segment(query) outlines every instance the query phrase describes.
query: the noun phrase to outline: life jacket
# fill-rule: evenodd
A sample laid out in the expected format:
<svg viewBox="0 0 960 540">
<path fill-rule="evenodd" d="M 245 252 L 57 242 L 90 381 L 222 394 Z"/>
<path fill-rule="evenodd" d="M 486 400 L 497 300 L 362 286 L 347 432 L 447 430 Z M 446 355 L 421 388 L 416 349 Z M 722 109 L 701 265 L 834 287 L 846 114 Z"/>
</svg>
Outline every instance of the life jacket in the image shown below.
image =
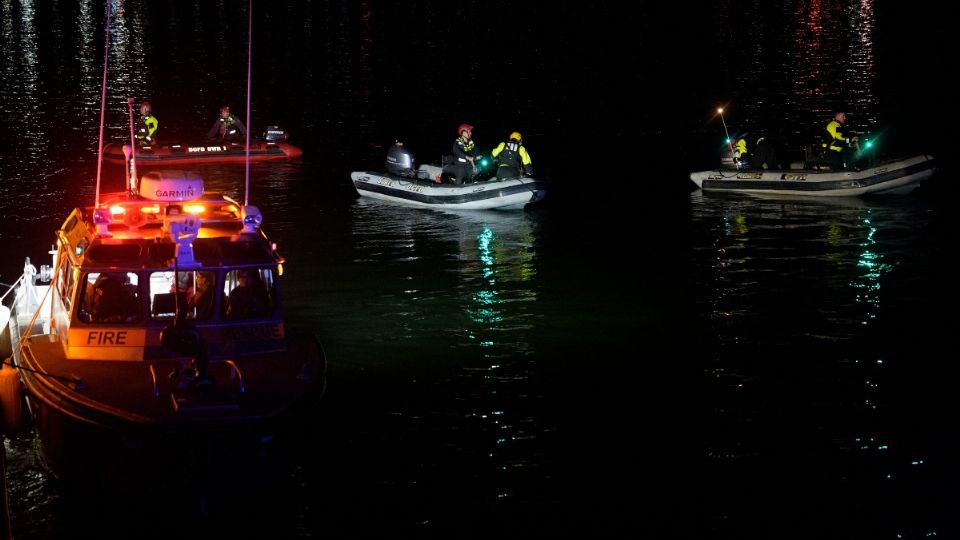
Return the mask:
<svg viewBox="0 0 960 540">
<path fill-rule="evenodd" d="M 498 153 L 494 156 L 499 159 L 500 167 L 509 167 L 515 169 L 519 169 L 520 159 L 519 152 L 520 144 L 512 140 L 502 144 L 503 147 L 501 152 Z"/>
<path fill-rule="evenodd" d="M 236 120 L 232 113 L 226 118 L 220 118 L 219 134 L 220 138 L 228 140 L 237 137 L 239 134 L 239 129 L 235 126 Z"/>
<path fill-rule="evenodd" d="M 462 150 L 464 154 L 468 155 L 472 155 L 475 148 L 475 144 L 473 140 L 465 141 L 460 137 L 456 137 L 454 144 Z"/>
<path fill-rule="evenodd" d="M 745 159 L 748 153 L 748 149 L 747 140 L 744 138 L 739 138 L 736 142 L 735 146 L 734 157 L 740 159 Z"/>
<path fill-rule="evenodd" d="M 140 146 L 150 146 L 156 144 L 156 139 L 154 135 L 158 127 L 158 119 L 150 113 L 140 119 L 139 126 L 135 134 L 137 141 Z"/>
<path fill-rule="evenodd" d="M 836 120 L 832 120 L 826 127 L 826 142 L 822 144 L 824 148 L 828 148 L 832 151 L 839 152 L 843 150 L 847 145 L 846 138 L 839 130 L 842 128 L 842 124 Z"/>
</svg>

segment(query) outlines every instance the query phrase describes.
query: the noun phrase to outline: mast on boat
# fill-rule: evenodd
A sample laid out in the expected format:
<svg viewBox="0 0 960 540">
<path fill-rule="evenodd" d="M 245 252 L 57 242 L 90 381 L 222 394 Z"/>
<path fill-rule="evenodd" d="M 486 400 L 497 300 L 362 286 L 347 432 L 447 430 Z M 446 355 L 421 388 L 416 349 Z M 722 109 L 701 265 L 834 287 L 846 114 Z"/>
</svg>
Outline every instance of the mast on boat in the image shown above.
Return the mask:
<svg viewBox="0 0 960 540">
<path fill-rule="evenodd" d="M 245 182 L 245 189 L 244 206 L 249 205 L 250 179 L 250 133 L 252 125 L 251 118 L 251 76 L 252 54 L 252 8 L 253 0 L 248 0 L 248 58 L 247 81 L 246 119 L 247 123 L 246 136 Z"/>
<path fill-rule="evenodd" d="M 132 107 L 133 101 L 133 97 L 127 97 L 130 137 L 129 166 L 127 171 L 129 175 L 128 182 L 128 189 L 130 193 L 136 192 L 135 191 L 137 179 L 135 155 L 136 151 L 136 144 L 134 128 L 133 111 Z"/>
<path fill-rule="evenodd" d="M 96 180 L 95 201 L 95 207 L 99 207 L 100 197 L 100 190 L 103 156 L 103 136 L 104 132 L 106 99 L 107 78 L 110 38 L 111 14 L 111 3 L 106 4 L 105 46 L 102 82 L 101 107 L 100 116 L 97 168 Z"/>
</svg>

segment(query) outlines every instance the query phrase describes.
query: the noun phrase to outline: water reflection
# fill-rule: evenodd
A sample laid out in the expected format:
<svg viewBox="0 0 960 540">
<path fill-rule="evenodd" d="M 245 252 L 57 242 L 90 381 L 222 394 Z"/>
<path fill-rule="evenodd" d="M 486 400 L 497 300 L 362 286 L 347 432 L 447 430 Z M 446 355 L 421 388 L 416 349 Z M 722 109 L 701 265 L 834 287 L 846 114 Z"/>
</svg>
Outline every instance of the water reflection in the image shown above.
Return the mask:
<svg viewBox="0 0 960 540">
<path fill-rule="evenodd" d="M 540 445 L 539 436 L 549 426 L 535 414 L 539 397 L 531 388 L 530 372 L 534 367 L 534 335 L 538 330 L 537 221 L 525 212 L 444 212 L 358 200 L 351 211 L 353 244 L 350 279 L 327 274 L 343 300 L 353 307 L 351 318 L 370 321 L 361 329 L 332 331 L 338 361 L 376 366 L 380 372 L 410 373 L 418 387 L 427 386 L 434 399 L 428 406 L 409 410 L 407 421 L 442 438 L 467 426 L 476 435 L 470 444 L 453 439 L 440 444 L 450 444 L 465 470 L 485 470 L 482 482 L 491 502 L 514 496 L 518 478 L 535 473 L 538 463 L 531 461 L 530 447 Z M 370 359 L 364 352 L 368 347 L 343 343 L 352 340 L 377 343 L 386 353 Z"/>
<path fill-rule="evenodd" d="M 880 295 L 881 281 L 891 269 L 891 265 L 884 262 L 884 254 L 874 250 L 878 246 L 875 237 L 878 229 L 872 224 L 869 209 L 861 221 L 861 225 L 865 230 L 864 238 L 860 243 L 861 250 L 857 265 L 863 273 L 859 278 L 852 281 L 851 287 L 859 291 L 856 297 L 857 302 L 864 304 L 868 310 L 864 317 L 863 324 L 867 324 L 876 318 L 880 305 Z"/>
<path fill-rule="evenodd" d="M 731 123 L 731 131 L 761 130 L 775 137 L 783 152 L 812 143 L 836 110 L 844 109 L 850 116 L 849 130 L 872 131 L 881 118 L 882 104 L 878 99 L 877 89 L 878 79 L 874 38 L 876 24 L 873 0 L 856 0 L 849 2 L 830 2 L 822 0 L 801 0 L 786 11 L 760 3 L 749 4 L 729 3 L 720 18 L 726 58 L 737 59 L 728 66 L 735 98 L 729 105 L 727 121 Z"/>
<path fill-rule="evenodd" d="M 691 197 L 694 243 L 696 297 L 710 334 L 703 366 L 710 417 L 705 451 L 715 464 L 707 475 L 720 485 L 746 477 L 756 486 L 758 462 L 781 461 L 830 481 L 854 482 L 858 490 L 849 496 L 870 507 L 913 511 L 909 486 L 922 477 L 934 447 L 911 430 L 897 429 L 898 418 L 917 409 L 903 394 L 912 395 L 915 376 L 919 363 L 931 370 L 931 363 L 916 355 L 910 345 L 920 336 L 915 318 L 923 316 L 923 308 L 906 308 L 904 292 L 916 286 L 914 275 L 927 275 L 924 239 L 919 233 L 931 224 L 927 202 L 910 196 L 882 199 L 776 199 L 695 193 Z M 753 495 L 726 486 L 722 495 L 737 504 L 759 504 Z M 916 526 L 927 532 L 941 530 L 936 522 L 919 520 Z"/>
<path fill-rule="evenodd" d="M 12 94 L 17 99 L 3 99 L 4 130 L 21 136 L 17 142 L 22 149 L 18 156 L 22 162 L 8 172 L 6 164 L 0 163 L 0 179 L 22 178 L 19 165 L 30 171 L 39 160 L 45 140 L 44 134 L 36 128 L 43 123 L 39 105 L 41 90 L 39 80 L 39 63 L 37 45 L 36 15 L 34 2 L 28 0 L 20 2 L 3 1 L 2 6 L 2 26 L 3 32 L 0 44 L 3 56 L 2 70 L 4 82 L 4 94 Z M 4 189 L 1 184 L 10 184 L 5 181 L 0 183 L 0 189 Z"/>
<path fill-rule="evenodd" d="M 365 272 L 383 273 L 382 291 L 367 302 L 382 303 L 384 325 L 377 325 L 385 334 L 400 330 L 392 335 L 412 341 L 427 339 L 452 349 L 482 347 L 482 357 L 504 357 L 524 353 L 528 335 L 534 325 L 529 312 L 530 304 L 537 301 L 534 221 L 524 212 L 466 212 L 448 213 L 427 209 L 409 208 L 360 200 L 354 204 L 352 235 L 355 239 L 355 262 L 371 266 Z"/>
<path fill-rule="evenodd" d="M 713 270 L 705 275 L 713 275 L 714 283 L 708 286 L 714 299 L 724 298 L 724 307 L 718 306 L 713 315 L 741 313 L 747 322 L 762 316 L 749 307 L 759 306 L 775 310 L 776 314 L 791 320 L 803 313 L 812 315 L 806 337 L 816 336 L 829 340 L 858 334 L 858 328 L 874 319 L 880 306 L 879 293 L 883 279 L 893 266 L 886 259 L 900 255 L 884 253 L 877 240 L 878 224 L 888 222 L 894 229 L 902 224 L 894 217 L 898 207 L 857 199 L 769 199 L 744 196 L 712 195 L 697 192 L 692 195 L 694 217 L 717 230 L 710 247 Z M 783 288 L 778 294 L 792 294 L 789 290 L 806 286 L 811 287 L 789 305 L 763 298 L 766 288 Z M 799 336 L 788 329 L 781 329 L 782 337 Z M 749 334 L 750 326 L 741 329 Z"/>
</svg>

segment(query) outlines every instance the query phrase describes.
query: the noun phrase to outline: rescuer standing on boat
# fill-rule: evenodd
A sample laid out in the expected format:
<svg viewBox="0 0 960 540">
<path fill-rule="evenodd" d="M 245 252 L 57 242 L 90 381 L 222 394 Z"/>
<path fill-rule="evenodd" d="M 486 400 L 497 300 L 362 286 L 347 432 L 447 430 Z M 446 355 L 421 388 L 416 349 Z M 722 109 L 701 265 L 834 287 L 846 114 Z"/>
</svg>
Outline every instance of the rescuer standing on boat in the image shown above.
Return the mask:
<svg viewBox="0 0 960 540">
<path fill-rule="evenodd" d="M 507 142 L 502 142 L 495 148 L 491 151 L 491 156 L 497 159 L 499 163 L 496 176 L 498 180 L 504 178 L 518 178 L 522 175 L 532 175 L 532 161 L 529 154 L 522 143 L 522 135 L 516 131 L 511 133 Z"/>
<path fill-rule="evenodd" d="M 229 106 L 223 106 L 220 110 L 220 115 L 215 121 L 207 135 L 207 139 L 215 139 L 227 142 L 242 142 L 246 136 L 246 128 L 239 118 L 231 113 Z"/>
<path fill-rule="evenodd" d="M 452 150 L 454 162 L 452 168 L 455 178 L 454 183 L 461 184 L 472 179 L 475 168 L 475 143 L 471 140 L 473 126 L 463 123 L 458 128 L 458 136 L 455 140 L 452 146 Z"/>
<path fill-rule="evenodd" d="M 143 101 L 140 106 L 140 117 L 135 135 L 136 140 L 139 147 L 153 146 L 157 144 L 156 133 L 158 126 L 158 119 L 153 115 L 151 104 L 147 101 Z"/>
</svg>

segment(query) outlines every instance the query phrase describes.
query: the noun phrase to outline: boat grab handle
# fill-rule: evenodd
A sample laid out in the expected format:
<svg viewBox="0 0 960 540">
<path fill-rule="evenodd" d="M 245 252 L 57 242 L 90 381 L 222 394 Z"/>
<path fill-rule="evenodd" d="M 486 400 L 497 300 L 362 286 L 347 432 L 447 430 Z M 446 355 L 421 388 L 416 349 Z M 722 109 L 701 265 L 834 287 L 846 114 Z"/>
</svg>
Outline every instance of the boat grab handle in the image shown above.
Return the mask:
<svg viewBox="0 0 960 540">
<path fill-rule="evenodd" d="M 230 373 L 235 373 L 239 381 L 239 389 L 240 393 L 245 393 L 245 384 L 244 384 L 242 372 L 239 367 L 234 361 L 229 359 L 226 359 L 223 361 L 233 368 L 233 371 Z"/>
<path fill-rule="evenodd" d="M 149 367 L 152 380 L 153 388 L 153 394 L 155 397 L 159 397 L 160 393 L 157 376 L 154 365 L 150 363 Z"/>
</svg>

